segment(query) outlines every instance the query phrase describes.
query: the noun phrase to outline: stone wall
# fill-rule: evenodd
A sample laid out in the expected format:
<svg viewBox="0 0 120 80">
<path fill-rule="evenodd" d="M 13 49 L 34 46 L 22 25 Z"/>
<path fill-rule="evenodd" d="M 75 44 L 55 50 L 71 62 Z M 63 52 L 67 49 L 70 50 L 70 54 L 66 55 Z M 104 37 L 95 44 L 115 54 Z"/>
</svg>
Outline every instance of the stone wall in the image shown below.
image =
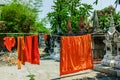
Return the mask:
<svg viewBox="0 0 120 80">
<path fill-rule="evenodd" d="M 102 59 L 105 53 L 105 45 L 103 41 L 105 38 L 104 34 L 92 34 L 92 44 L 93 58 L 96 59 Z"/>
</svg>

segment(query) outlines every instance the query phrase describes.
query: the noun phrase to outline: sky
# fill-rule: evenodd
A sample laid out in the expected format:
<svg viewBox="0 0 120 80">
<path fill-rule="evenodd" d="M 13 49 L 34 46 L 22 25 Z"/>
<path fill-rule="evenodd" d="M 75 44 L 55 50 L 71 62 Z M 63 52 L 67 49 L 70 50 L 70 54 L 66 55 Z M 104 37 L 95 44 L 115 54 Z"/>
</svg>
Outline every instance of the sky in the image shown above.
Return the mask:
<svg viewBox="0 0 120 80">
<path fill-rule="evenodd" d="M 41 0 L 44 2 L 42 4 L 44 5 L 41 7 L 42 13 L 41 11 L 39 15 L 41 19 L 42 18 L 43 18 L 47 16 L 47 13 L 52 11 L 51 6 L 54 5 L 53 2 L 53 0 Z"/>
<path fill-rule="evenodd" d="M 95 3 L 95 0 L 82 0 L 82 3 L 85 3 L 90 4 L 94 6 L 93 7 L 95 11 L 96 10 L 100 10 L 104 8 L 110 6 L 108 5 L 113 5 L 113 7 L 115 7 L 115 3 L 114 5 L 115 0 L 98 0 L 98 4 L 96 5 L 94 5 L 93 4 L 94 1 Z M 42 11 L 42 13 L 41 11 L 39 17 L 42 18 L 46 17 L 48 12 L 51 12 L 52 11 L 51 6 L 54 5 L 53 0 L 43 0 L 43 6 L 41 7 Z M 120 6 L 119 4 L 116 10 L 119 11 L 120 11 Z M 50 24 L 48 24 L 47 27 L 50 28 Z"/>
<path fill-rule="evenodd" d="M 82 3 L 92 4 L 94 9 L 97 10 L 99 10 L 109 6 L 109 5 L 113 5 L 115 8 L 115 3 L 114 5 L 115 0 L 98 0 L 98 4 L 97 5 L 93 5 L 93 2 L 96 0 L 82 0 Z M 39 16 L 41 17 L 39 18 L 44 18 L 47 14 L 47 13 L 52 11 L 51 6 L 54 5 L 53 0 L 43 0 L 43 6 L 41 7 L 42 11 Z M 117 9 L 118 12 L 120 10 L 120 6 L 118 6 Z"/>
</svg>

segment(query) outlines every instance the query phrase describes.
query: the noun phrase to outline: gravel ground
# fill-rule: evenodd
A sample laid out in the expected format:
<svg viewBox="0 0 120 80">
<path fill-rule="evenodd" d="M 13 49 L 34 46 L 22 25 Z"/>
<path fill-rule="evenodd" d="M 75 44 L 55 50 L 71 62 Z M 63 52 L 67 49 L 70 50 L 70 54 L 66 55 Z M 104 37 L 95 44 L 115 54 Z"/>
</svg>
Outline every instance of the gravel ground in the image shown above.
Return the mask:
<svg viewBox="0 0 120 80">
<path fill-rule="evenodd" d="M 91 70 L 82 71 L 78 73 L 64 76 L 60 77 L 59 74 L 59 62 L 57 62 L 53 60 L 45 59 L 47 60 L 43 60 L 39 61 L 42 63 L 39 65 L 34 65 L 27 63 L 26 64 L 24 67 L 23 65 L 21 70 L 19 70 L 18 71 L 17 66 L 3 66 L 5 65 L 0 66 L 0 80 L 30 80 L 29 76 L 28 78 L 27 76 L 31 74 L 32 74 L 36 75 L 34 77 L 35 80 L 120 80 L 120 78 L 118 78 L 114 76 L 109 75 L 95 71 Z"/>
<path fill-rule="evenodd" d="M 30 74 L 34 74 L 35 75 L 34 79 L 35 77 L 35 80 L 49 80 L 57 76 L 59 76 L 59 72 L 57 71 L 59 71 L 59 67 L 56 67 L 60 64 L 57 62 L 52 61 L 54 60 L 41 60 L 41 64 L 39 65 L 34 65 L 27 63 L 26 64 L 24 67 L 23 65 L 21 70 L 19 70 L 18 71 L 17 66 L 1 66 L 0 69 L 0 80 L 29 80 L 29 77 L 26 77 Z"/>
</svg>

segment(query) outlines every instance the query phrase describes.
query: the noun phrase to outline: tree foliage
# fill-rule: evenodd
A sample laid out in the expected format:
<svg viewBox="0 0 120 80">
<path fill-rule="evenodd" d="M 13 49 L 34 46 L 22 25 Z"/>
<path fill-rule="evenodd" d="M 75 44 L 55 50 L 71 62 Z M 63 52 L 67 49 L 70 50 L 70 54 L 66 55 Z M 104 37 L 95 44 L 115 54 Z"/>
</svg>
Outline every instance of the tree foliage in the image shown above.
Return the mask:
<svg viewBox="0 0 120 80">
<path fill-rule="evenodd" d="M 13 0 L 11 1 L 7 4 L 1 8 L 2 13 L 1 20 L 6 22 L 6 26 L 5 24 L 0 30 L 0 32 L 11 32 L 9 33 L 16 32 L 31 32 L 29 31 L 34 32 L 42 32 L 49 33 L 49 30 L 43 26 L 46 26 L 42 23 L 44 22 L 37 21 L 37 13 L 39 12 L 41 5 L 41 1 L 43 0 Z M 10 0 L 6 0 L 8 1 Z"/>
<path fill-rule="evenodd" d="M 36 21 L 33 26 L 35 27 L 31 29 L 30 32 L 39 33 L 45 33 L 50 34 L 50 30 L 45 27 L 44 24 L 44 23 Z"/>
<path fill-rule="evenodd" d="M 110 6 L 105 8 L 101 10 L 99 10 L 97 11 L 98 15 L 99 21 L 100 26 L 103 31 L 106 32 L 110 26 L 110 21 L 111 13 L 113 15 L 115 26 L 118 31 L 120 31 L 120 26 L 119 28 L 120 24 L 120 12 L 116 12 L 114 7 L 112 6 Z"/>
<path fill-rule="evenodd" d="M 2 16 L 1 16 L 3 21 L 6 21 L 6 25 L 5 32 L 29 32 L 30 30 L 30 26 L 33 25 L 35 20 L 36 20 L 36 16 L 37 16 L 35 12 L 33 12 L 33 10 L 28 6 L 16 3 L 13 3 L 5 5 L 2 9 L 2 14 L 1 12 Z"/>
<path fill-rule="evenodd" d="M 54 0 L 54 4 L 52 8 L 53 10 L 53 12 L 48 13 L 48 18 L 52 27 L 53 33 L 57 33 L 58 32 L 58 28 L 61 28 L 62 29 L 62 33 L 65 34 L 67 33 L 67 21 L 69 16 L 71 21 L 72 27 L 73 32 L 77 32 L 79 28 L 78 24 L 79 25 L 80 16 L 82 16 L 82 17 L 85 22 L 86 16 L 89 16 L 92 9 L 92 6 L 87 4 L 81 3 L 81 0 Z"/>
</svg>

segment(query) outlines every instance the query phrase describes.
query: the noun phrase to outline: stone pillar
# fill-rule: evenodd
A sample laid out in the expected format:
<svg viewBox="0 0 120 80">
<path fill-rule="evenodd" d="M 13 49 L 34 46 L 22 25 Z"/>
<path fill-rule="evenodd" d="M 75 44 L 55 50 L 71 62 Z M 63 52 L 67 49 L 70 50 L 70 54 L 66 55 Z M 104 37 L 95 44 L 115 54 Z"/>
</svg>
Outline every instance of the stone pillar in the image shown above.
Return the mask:
<svg viewBox="0 0 120 80">
<path fill-rule="evenodd" d="M 112 15 L 111 13 L 110 25 L 109 29 L 106 35 L 106 40 L 104 40 L 104 41 L 106 45 L 106 55 L 105 53 L 104 57 L 102 61 L 102 64 L 108 66 L 113 67 L 120 68 L 120 58 L 119 60 L 120 56 L 119 57 L 120 49 L 120 43 L 118 39 L 119 35 L 118 31 L 116 30 L 114 24 L 114 20 L 112 16 Z"/>
<path fill-rule="evenodd" d="M 113 67 L 118 68 L 120 69 L 120 42 L 117 42 L 117 56 L 115 56 L 115 61 L 114 65 L 116 66 Z"/>
<path fill-rule="evenodd" d="M 102 64 L 107 66 L 115 68 L 119 68 L 120 70 L 120 42 L 118 38 L 118 34 L 120 34 L 115 31 L 115 33 L 114 33 L 112 37 L 112 35 L 108 36 L 105 37 L 109 37 L 105 39 L 107 40 L 104 40 L 104 42 L 106 45 L 106 55 L 105 53 L 104 57 L 102 61 Z"/>
<path fill-rule="evenodd" d="M 110 65 L 111 60 L 113 60 L 112 51 L 113 53 L 112 42 L 109 40 L 104 40 L 103 42 L 105 43 L 106 47 L 106 54 L 105 54 L 101 63 L 102 64 L 107 66 L 111 66 Z"/>
<path fill-rule="evenodd" d="M 118 42 L 117 45 L 117 55 L 120 55 L 120 42 Z"/>
</svg>

